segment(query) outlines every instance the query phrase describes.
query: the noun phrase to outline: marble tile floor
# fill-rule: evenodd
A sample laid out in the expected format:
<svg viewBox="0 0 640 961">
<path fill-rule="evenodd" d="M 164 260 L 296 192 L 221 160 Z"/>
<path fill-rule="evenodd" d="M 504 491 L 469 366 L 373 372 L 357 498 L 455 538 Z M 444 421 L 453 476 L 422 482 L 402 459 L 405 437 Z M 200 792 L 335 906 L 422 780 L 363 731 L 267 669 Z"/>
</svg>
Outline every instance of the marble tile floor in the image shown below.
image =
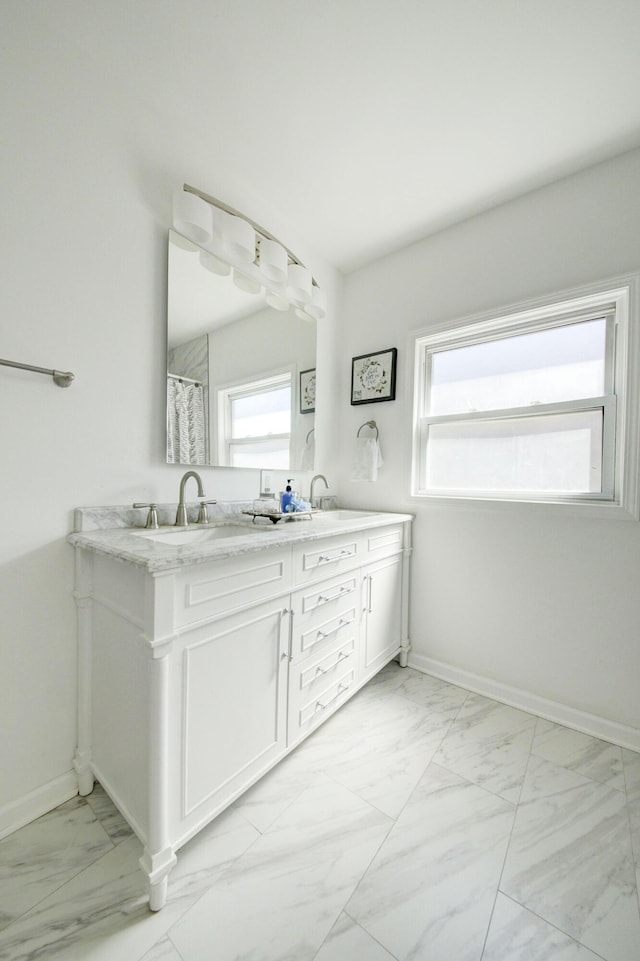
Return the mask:
<svg viewBox="0 0 640 961">
<path fill-rule="evenodd" d="M 0 961 L 376 961 L 640 961 L 640 756 L 391 663 L 345 707 L 179 853 L 166 908 L 155 914 L 148 911 L 143 877 L 137 866 L 141 845 L 98 785 L 89 799 L 73 799 L 0 842 Z"/>
</svg>

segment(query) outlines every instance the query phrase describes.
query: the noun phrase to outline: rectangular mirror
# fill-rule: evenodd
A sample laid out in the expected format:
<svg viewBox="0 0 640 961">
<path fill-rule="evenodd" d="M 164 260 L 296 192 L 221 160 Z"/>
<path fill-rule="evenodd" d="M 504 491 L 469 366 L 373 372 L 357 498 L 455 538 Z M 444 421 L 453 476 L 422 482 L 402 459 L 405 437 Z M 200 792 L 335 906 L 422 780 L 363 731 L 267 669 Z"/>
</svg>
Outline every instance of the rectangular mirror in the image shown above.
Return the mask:
<svg viewBox="0 0 640 961">
<path fill-rule="evenodd" d="M 293 309 L 281 311 L 267 305 L 263 293 L 249 293 L 238 287 L 226 265 L 176 232 L 169 231 L 168 252 L 167 463 L 264 469 L 314 469 L 316 321 L 299 317 Z"/>
</svg>

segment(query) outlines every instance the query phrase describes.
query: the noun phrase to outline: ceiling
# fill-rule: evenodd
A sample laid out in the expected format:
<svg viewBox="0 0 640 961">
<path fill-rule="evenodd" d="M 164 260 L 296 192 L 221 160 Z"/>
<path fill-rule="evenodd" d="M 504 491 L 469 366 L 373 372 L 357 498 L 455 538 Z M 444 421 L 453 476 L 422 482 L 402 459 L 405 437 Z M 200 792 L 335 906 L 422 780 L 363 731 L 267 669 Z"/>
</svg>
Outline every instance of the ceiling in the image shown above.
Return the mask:
<svg viewBox="0 0 640 961">
<path fill-rule="evenodd" d="M 228 177 L 268 203 L 333 265 L 346 272 L 411 242 L 528 191 L 640 145 L 640 0 L 135 0 L 110 0 L 102 5 L 79 0 L 54 0 L 42 6 L 60 33 L 146 109 L 146 123 L 168 133 L 181 149 L 182 179 L 212 193 L 210 178 Z"/>
</svg>

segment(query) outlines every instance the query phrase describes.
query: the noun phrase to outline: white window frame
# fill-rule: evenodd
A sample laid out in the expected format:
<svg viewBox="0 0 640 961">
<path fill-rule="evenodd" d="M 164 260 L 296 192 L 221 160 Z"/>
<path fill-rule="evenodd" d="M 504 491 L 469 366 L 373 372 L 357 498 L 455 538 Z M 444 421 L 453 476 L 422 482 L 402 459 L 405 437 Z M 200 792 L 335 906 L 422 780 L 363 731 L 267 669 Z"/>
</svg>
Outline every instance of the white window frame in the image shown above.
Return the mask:
<svg viewBox="0 0 640 961">
<path fill-rule="evenodd" d="M 290 368 L 255 379 L 244 380 L 238 383 L 223 386 L 218 389 L 219 445 L 219 464 L 231 466 L 230 453 L 231 445 L 252 447 L 267 440 L 287 440 L 290 452 L 292 432 L 282 433 L 271 433 L 243 438 L 232 438 L 231 433 L 231 401 L 237 397 L 263 393 L 268 390 L 289 386 L 291 391 L 291 422 L 295 408 L 295 381 L 294 370 Z"/>
<path fill-rule="evenodd" d="M 634 274 L 556 295 L 550 298 L 527 302 L 498 312 L 485 313 L 451 324 L 445 324 L 412 335 L 415 362 L 414 381 L 412 496 L 430 502 L 459 504 L 483 502 L 487 504 L 523 503 L 553 505 L 593 516 L 639 518 L 638 439 L 640 417 L 638 409 L 640 368 L 639 300 L 640 275 Z M 602 476 L 602 492 L 558 495 L 532 492 L 441 491 L 427 490 L 425 476 L 429 426 L 436 423 L 486 421 L 601 408 L 604 414 Z M 434 352 L 485 342 L 598 318 L 607 316 L 607 351 L 605 375 L 605 394 L 601 397 L 503 410 L 432 416 L 426 409 L 429 386 L 430 359 Z"/>
</svg>

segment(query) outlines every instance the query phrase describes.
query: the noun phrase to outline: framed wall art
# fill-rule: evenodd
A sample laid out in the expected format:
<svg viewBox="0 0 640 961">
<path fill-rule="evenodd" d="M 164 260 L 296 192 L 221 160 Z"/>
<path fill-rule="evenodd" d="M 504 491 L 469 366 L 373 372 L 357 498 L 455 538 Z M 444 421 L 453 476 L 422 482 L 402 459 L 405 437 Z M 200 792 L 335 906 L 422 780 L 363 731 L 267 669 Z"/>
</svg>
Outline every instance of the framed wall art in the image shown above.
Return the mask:
<svg viewBox="0 0 640 961">
<path fill-rule="evenodd" d="M 316 385 L 316 368 L 300 371 L 300 413 L 310 413 L 315 411 Z"/>
<path fill-rule="evenodd" d="M 352 359 L 351 400 L 351 404 L 355 405 L 395 400 L 397 348 L 391 348 L 386 350 L 357 356 Z"/>
</svg>

